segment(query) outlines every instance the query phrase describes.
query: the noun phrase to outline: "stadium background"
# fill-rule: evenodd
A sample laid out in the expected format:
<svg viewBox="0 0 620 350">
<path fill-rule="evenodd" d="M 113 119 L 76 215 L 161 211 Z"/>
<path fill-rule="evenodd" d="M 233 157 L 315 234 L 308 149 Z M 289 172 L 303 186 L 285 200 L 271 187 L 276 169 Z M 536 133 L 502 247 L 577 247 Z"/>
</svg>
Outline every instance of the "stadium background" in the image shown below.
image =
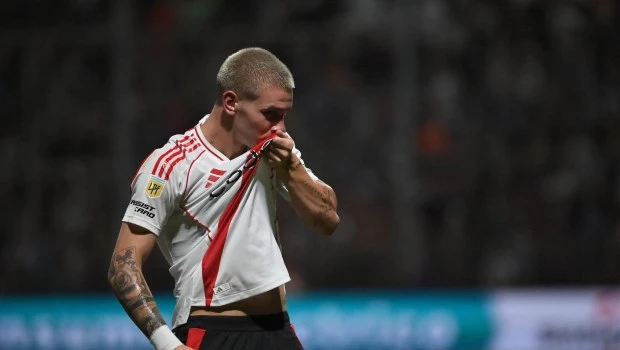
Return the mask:
<svg viewBox="0 0 620 350">
<path fill-rule="evenodd" d="M 311 0 L 303 1 L 143 0 L 1 1 L 0 7 L 0 159 L 0 228 L 0 348 L 133 348 L 145 345 L 111 295 L 105 278 L 122 211 L 127 202 L 129 181 L 141 159 L 153 148 L 195 124 L 213 105 L 216 71 L 227 54 L 246 46 L 261 46 L 273 51 L 293 70 L 297 84 L 294 109 L 288 117 L 288 127 L 308 164 L 337 191 L 342 222 L 336 234 L 328 239 L 310 234 L 282 205 L 283 252 L 293 279 L 287 287 L 291 296 L 291 314 L 308 348 L 499 349 L 620 349 L 620 215 L 620 4 L 613 0 Z M 151 288 L 159 293 L 165 309 L 173 283 L 161 255 L 155 252 L 144 270 Z M 113 335 L 128 329 L 133 332 L 125 338 Z M 84 312 L 82 305 L 91 305 L 98 313 Z"/>
</svg>

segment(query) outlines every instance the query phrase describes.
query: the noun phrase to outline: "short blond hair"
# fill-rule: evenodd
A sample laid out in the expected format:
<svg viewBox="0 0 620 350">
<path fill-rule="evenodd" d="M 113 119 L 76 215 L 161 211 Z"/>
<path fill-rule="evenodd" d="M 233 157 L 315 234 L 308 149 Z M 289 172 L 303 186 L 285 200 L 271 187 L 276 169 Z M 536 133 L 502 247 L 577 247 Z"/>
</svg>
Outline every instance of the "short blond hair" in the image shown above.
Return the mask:
<svg viewBox="0 0 620 350">
<path fill-rule="evenodd" d="M 295 87 L 294 80 L 292 74 L 286 65 L 270 52 L 264 49 L 256 47 L 242 49 L 236 52 L 231 55 L 224 61 L 219 70 L 217 76 L 217 87 L 219 95 L 228 90 L 231 90 L 238 94 L 241 98 L 254 99 L 258 98 L 260 92 L 263 88 L 276 87 L 291 90 Z"/>
</svg>

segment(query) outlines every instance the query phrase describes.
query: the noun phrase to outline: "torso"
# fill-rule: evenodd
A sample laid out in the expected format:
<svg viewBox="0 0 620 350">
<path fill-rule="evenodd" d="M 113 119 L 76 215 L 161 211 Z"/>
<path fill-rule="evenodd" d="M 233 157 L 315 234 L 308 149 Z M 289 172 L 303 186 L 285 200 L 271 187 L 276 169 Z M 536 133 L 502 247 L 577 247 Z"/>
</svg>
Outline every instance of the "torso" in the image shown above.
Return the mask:
<svg viewBox="0 0 620 350">
<path fill-rule="evenodd" d="M 174 136 L 169 143 L 152 154 L 141 167 L 132 184 L 132 199 L 123 220 L 140 226 L 158 235 L 159 248 L 170 265 L 169 271 L 175 280 L 175 296 L 177 300 L 173 320 L 175 326 L 184 323 L 189 315 L 248 315 L 272 314 L 286 311 L 284 284 L 290 280 L 279 246 L 275 197 L 276 193 L 285 190 L 277 181 L 268 167 L 243 155 L 230 161 L 207 142 L 197 126 L 182 135 Z M 154 180 L 159 187 L 150 192 Z M 257 172 L 250 177 L 251 169 Z"/>
</svg>

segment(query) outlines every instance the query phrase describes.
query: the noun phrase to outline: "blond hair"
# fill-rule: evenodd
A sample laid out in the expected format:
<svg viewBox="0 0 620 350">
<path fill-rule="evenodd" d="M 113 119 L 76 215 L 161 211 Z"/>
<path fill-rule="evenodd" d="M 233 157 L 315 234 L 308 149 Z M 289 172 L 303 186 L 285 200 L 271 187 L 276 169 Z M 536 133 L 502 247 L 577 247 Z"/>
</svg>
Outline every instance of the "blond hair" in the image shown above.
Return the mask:
<svg viewBox="0 0 620 350">
<path fill-rule="evenodd" d="M 295 86 L 292 74 L 286 65 L 270 52 L 264 49 L 256 47 L 242 49 L 236 52 L 231 55 L 224 61 L 219 70 L 217 76 L 217 86 L 219 95 L 228 90 L 232 90 L 241 98 L 254 99 L 258 98 L 260 91 L 264 88 L 274 87 L 292 90 Z"/>
</svg>

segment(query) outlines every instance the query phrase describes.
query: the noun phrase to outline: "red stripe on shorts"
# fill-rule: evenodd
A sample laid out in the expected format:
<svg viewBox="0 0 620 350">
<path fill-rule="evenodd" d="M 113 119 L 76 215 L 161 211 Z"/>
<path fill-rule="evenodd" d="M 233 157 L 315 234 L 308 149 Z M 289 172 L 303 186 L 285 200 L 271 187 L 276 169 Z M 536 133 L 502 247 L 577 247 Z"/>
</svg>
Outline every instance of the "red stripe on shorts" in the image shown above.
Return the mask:
<svg viewBox="0 0 620 350">
<path fill-rule="evenodd" d="M 203 340 L 206 331 L 205 329 L 195 328 L 190 328 L 188 331 L 187 343 L 186 345 L 191 348 L 196 350 L 200 349 L 201 344 Z"/>
</svg>

